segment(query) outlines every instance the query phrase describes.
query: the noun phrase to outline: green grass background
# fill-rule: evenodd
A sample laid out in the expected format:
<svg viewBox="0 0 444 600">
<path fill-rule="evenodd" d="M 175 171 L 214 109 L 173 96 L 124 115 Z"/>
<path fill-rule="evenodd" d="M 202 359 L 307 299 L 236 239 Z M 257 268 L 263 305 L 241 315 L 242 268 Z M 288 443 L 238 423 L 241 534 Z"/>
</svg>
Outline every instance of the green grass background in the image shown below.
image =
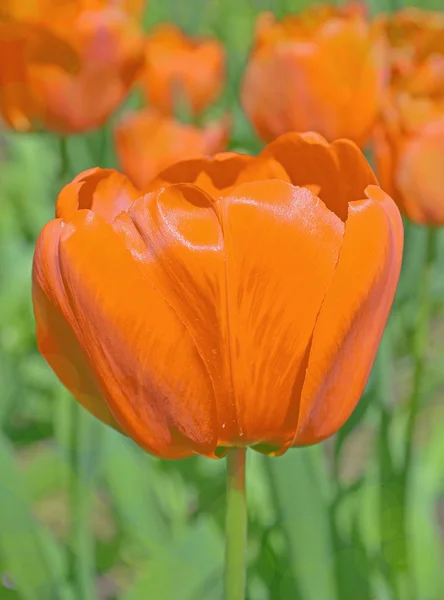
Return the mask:
<svg viewBox="0 0 444 600">
<path fill-rule="evenodd" d="M 2 131 L 0 151 L 0 600 L 222 600 L 225 464 L 197 457 L 172 463 L 148 457 L 130 441 L 98 423 L 73 402 L 36 350 L 30 291 L 30 271 L 35 240 L 42 226 L 53 217 L 62 166 L 59 142 L 50 134 L 19 135 Z M 441 600 L 444 596 L 444 401 L 444 238 L 439 232 L 437 261 L 431 273 L 431 327 L 407 478 L 404 473 L 406 428 L 409 414 L 408 398 L 413 382 L 414 329 L 421 299 L 419 282 L 426 249 L 427 230 L 407 223 L 405 262 L 393 312 L 367 389 L 350 422 L 331 440 L 317 447 L 290 451 L 282 458 L 270 459 L 250 451 L 248 470 L 249 542 L 248 559 L 248 600 Z M 238 105 L 238 83 L 251 41 L 255 15 L 268 8 L 280 15 L 300 8 L 308 2 L 287 0 L 150 0 L 145 23 L 148 28 L 160 20 L 174 21 L 191 33 L 214 33 L 226 43 L 229 63 L 227 88 L 218 110 L 232 110 L 235 118 L 231 147 L 255 151 L 260 147 Z M 67 141 L 67 153 L 71 174 L 94 165 L 116 165 L 109 129 Z M 372 0 L 371 11 L 392 10 L 394 5 Z"/>
</svg>

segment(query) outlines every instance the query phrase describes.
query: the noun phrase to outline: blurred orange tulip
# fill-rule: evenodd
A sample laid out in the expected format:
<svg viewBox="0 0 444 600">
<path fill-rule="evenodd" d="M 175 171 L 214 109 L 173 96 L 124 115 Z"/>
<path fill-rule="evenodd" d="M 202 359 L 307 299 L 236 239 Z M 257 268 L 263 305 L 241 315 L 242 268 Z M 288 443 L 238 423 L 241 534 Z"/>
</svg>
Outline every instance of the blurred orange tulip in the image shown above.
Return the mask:
<svg viewBox="0 0 444 600">
<path fill-rule="evenodd" d="M 374 134 L 374 154 L 379 177 L 383 188 L 387 190 L 410 219 L 421 224 L 444 225 L 444 191 L 441 172 L 443 163 L 444 138 L 444 16 L 440 13 L 427 12 L 417 9 L 405 9 L 389 17 L 379 17 L 378 22 L 386 30 L 391 46 L 391 86 L 384 103 L 382 113 Z"/>
<path fill-rule="evenodd" d="M 144 190 L 159 172 L 177 161 L 204 155 L 212 155 L 225 149 L 227 144 L 230 126 L 230 118 L 225 118 L 208 124 L 202 128 L 184 124 L 172 119 L 162 116 L 155 111 L 148 108 L 128 115 L 116 126 L 115 133 L 116 147 L 121 167 L 136 186 Z"/>
<path fill-rule="evenodd" d="M 61 18 L 70 19 L 76 16 L 80 11 L 87 10 L 98 10 L 110 8 L 117 8 L 126 12 L 135 18 L 140 19 L 148 3 L 148 0 L 68 0 L 64 1 L 56 0 L 2 0 L 2 4 L 0 7 L 0 17 L 7 17 L 22 21 L 27 20 L 34 22 L 42 21 L 46 23 L 51 20 L 58 20 Z"/>
<path fill-rule="evenodd" d="M 315 130 L 331 141 L 343 137 L 349 138 L 361 146 L 366 142 L 379 109 L 386 80 L 385 55 L 386 46 L 384 38 L 378 30 L 367 23 L 359 4 L 350 4 L 344 7 L 322 6 L 309 9 L 297 16 L 290 16 L 277 23 L 272 13 L 264 13 L 258 19 L 255 44 L 246 69 L 241 93 L 242 105 L 260 137 L 267 141 L 285 132 Z"/>
<path fill-rule="evenodd" d="M 397 206 L 379 187 L 364 157 L 352 142 L 342 140 L 330 145 L 317 134 L 287 134 L 270 145 L 256 158 L 231 153 L 179 163 L 162 173 L 152 191 L 134 200 L 138 193 L 119 173 L 94 169 L 79 176 L 61 192 L 57 204 L 57 218 L 45 226 L 37 242 L 33 270 L 33 297 L 39 349 L 64 384 L 87 409 L 103 421 L 126 433 L 147 451 L 165 458 L 180 458 L 196 453 L 214 457 L 223 455 L 229 446 L 251 446 L 265 453 L 280 454 L 291 446 L 317 443 L 335 432 L 347 419 L 363 392 L 392 302 L 399 275 L 403 242 L 402 224 Z"/>
<path fill-rule="evenodd" d="M 13 19 L 9 13 L 0 17 L 0 114 L 9 126 L 19 130 L 26 130 L 43 127 L 64 134 L 99 128 L 124 99 L 143 64 L 143 41 L 137 25 L 128 14 L 117 8 L 108 8 L 101 10 L 79 10 L 72 14 L 55 12 L 55 17 L 47 20 Z"/>
<path fill-rule="evenodd" d="M 182 31 L 172 24 L 165 24 L 157 27 L 146 40 L 146 58 L 145 69 L 142 75 L 141 80 L 146 98 L 150 105 L 171 116 L 180 109 L 185 109 L 194 115 L 198 115 L 216 100 L 222 88 L 225 76 L 225 55 L 223 47 L 217 40 L 208 38 L 189 38 Z"/>
</svg>

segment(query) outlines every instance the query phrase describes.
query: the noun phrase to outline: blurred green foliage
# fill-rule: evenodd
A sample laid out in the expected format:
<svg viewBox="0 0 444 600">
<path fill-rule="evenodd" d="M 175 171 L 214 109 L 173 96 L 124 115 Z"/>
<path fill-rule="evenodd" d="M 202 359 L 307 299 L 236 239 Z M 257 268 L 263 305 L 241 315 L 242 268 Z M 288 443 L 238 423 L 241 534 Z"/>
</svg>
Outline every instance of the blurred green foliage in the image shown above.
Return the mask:
<svg viewBox="0 0 444 600">
<path fill-rule="evenodd" d="M 224 461 L 214 462 L 199 457 L 177 462 L 161 461 L 147 456 L 130 441 L 98 423 L 72 401 L 36 350 L 30 291 L 30 273 L 35 240 L 43 224 L 53 217 L 55 199 L 61 178 L 69 176 L 58 139 L 48 134 L 23 135 L 2 133 L 0 155 L 0 553 L 0 600 L 220 600 L 222 596 L 224 505 Z M 436 262 L 431 268 L 431 332 L 419 395 L 413 442 L 406 448 L 414 360 L 415 326 L 421 300 L 418 288 L 426 253 L 427 231 L 406 223 L 406 253 L 401 282 L 388 327 L 367 389 L 350 422 L 331 440 L 318 447 L 289 451 L 283 458 L 269 459 L 250 451 L 248 471 L 249 537 L 248 570 L 248 600 L 438 600 L 444 596 L 443 543 L 444 505 L 444 437 L 442 433 L 444 409 L 444 274 L 444 237 L 439 232 Z M 175 21 L 191 33 L 216 33 L 226 44 L 229 61 L 228 86 L 219 108 L 232 110 L 236 119 L 231 147 L 255 151 L 260 147 L 238 105 L 238 83 L 251 41 L 255 15 L 267 8 L 280 14 L 303 7 L 305 0 L 150 0 L 145 26 L 164 20 Z M 64 152 L 71 174 L 97 164 L 114 167 L 115 159 L 109 127 L 105 131 L 68 139 Z M 396 6 L 372 0 L 371 11 L 390 10 Z"/>
</svg>

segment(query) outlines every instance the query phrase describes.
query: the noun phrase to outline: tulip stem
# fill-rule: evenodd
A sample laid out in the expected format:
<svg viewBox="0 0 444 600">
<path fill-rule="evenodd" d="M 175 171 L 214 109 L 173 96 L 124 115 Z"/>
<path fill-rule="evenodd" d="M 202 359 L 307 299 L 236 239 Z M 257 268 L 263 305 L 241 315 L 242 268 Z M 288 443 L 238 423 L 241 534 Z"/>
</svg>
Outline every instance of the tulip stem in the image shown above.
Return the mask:
<svg viewBox="0 0 444 600">
<path fill-rule="evenodd" d="M 71 521 L 70 534 L 70 547 L 72 555 L 71 574 L 76 592 L 76 598 L 84 600 L 92 600 L 96 599 L 95 584 L 95 572 L 94 539 L 91 533 L 94 492 L 94 481 L 95 469 L 97 465 L 99 440 L 97 424 L 85 410 L 71 399 L 71 432 L 72 436 L 71 455 L 70 504 Z"/>
<path fill-rule="evenodd" d="M 247 518 L 245 479 L 246 455 L 246 448 L 234 448 L 227 454 L 227 498 L 226 531 L 225 570 L 225 600 L 245 600 L 246 576 Z"/>
<path fill-rule="evenodd" d="M 404 575 L 408 575 L 408 582 L 402 576 L 400 582 L 403 586 L 397 591 L 407 597 L 416 598 L 417 596 L 413 587 L 414 583 L 409 575 L 411 571 L 411 560 L 407 551 L 408 545 L 407 522 L 409 490 L 411 483 L 414 440 L 417 418 L 420 407 L 421 392 L 423 384 L 425 361 L 428 346 L 431 311 L 431 286 L 436 255 L 437 237 L 437 229 L 430 227 L 427 232 L 427 246 L 419 284 L 419 290 L 417 312 L 417 320 L 415 328 L 412 350 L 414 369 L 412 389 L 408 403 L 408 411 L 406 428 L 404 458 L 401 475 L 402 479 L 402 524 L 403 530 L 402 534 L 404 554 L 402 563 L 404 567 Z M 402 591 L 409 589 L 410 593 Z"/>
<path fill-rule="evenodd" d="M 70 162 L 68 148 L 68 141 L 66 137 L 61 136 L 59 139 L 59 144 L 60 166 L 60 181 L 64 184 L 69 180 L 70 172 Z"/>
<path fill-rule="evenodd" d="M 430 227 L 427 233 L 427 243 L 426 254 L 422 270 L 419 291 L 417 314 L 417 320 L 413 344 L 413 351 L 414 369 L 413 384 L 409 402 L 404 463 L 405 474 L 406 478 L 410 468 L 411 458 L 413 447 L 413 441 L 416 419 L 419 407 L 420 394 L 423 380 L 424 362 L 428 343 L 429 331 L 429 324 L 431 308 L 431 302 L 430 295 L 434 264 L 436 256 L 437 232 L 436 228 Z"/>
<path fill-rule="evenodd" d="M 432 277 L 436 254 L 436 240 L 437 230 L 431 226 L 427 233 L 427 245 L 426 254 L 422 271 L 419 292 L 416 329 L 413 344 L 413 352 L 414 368 L 412 392 L 410 396 L 408 419 L 407 424 L 406 447 L 404 464 L 406 473 L 409 469 L 413 445 L 413 440 L 416 418 L 418 412 L 424 369 L 424 360 L 427 349 L 429 333 L 430 310 L 431 306 L 430 298 Z"/>
</svg>

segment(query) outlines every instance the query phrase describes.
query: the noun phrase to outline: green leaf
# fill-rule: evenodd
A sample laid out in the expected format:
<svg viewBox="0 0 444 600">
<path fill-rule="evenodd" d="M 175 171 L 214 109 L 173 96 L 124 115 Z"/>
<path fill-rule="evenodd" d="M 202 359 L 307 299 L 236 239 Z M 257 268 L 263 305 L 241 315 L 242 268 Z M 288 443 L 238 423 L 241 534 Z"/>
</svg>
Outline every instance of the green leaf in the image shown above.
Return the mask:
<svg viewBox="0 0 444 600">
<path fill-rule="evenodd" d="M 42 499 L 57 492 L 60 488 L 60 483 L 67 479 L 69 465 L 61 459 L 60 453 L 56 451 L 55 446 L 44 443 L 32 445 L 32 455 L 24 467 L 23 475 L 27 493 L 34 502 Z"/>
<path fill-rule="evenodd" d="M 13 458 L 12 447 L 0 433 L 0 471 L 2 475 L 0 479 L 0 547 L 1 571 L 6 574 L 23 600 L 73 600 L 69 590 L 66 586 L 62 551 L 50 535 L 38 522 L 32 513 L 25 491 L 22 479 Z"/>
<path fill-rule="evenodd" d="M 275 499 L 279 522 L 286 538 L 292 578 L 302 600 L 318 600 L 322 599 L 335 600 L 337 597 L 334 574 L 334 550 L 329 521 L 330 517 L 327 485 L 328 479 L 321 446 L 291 449 L 283 456 L 275 459 L 265 458 L 270 483 Z"/>
<path fill-rule="evenodd" d="M 442 466 L 444 462 L 444 438 L 442 434 L 442 420 L 436 420 L 427 443 L 418 454 L 412 470 L 412 478 L 408 499 L 409 546 L 416 584 L 417 597 L 423 600 L 434 600 L 443 596 L 444 584 L 444 573 L 442 567 L 442 559 L 444 555 L 444 545 L 442 534 L 436 524 L 438 509 L 438 501 L 443 498 L 444 486 L 444 480 L 442 476 Z"/>
<path fill-rule="evenodd" d="M 105 429 L 103 433 L 103 451 L 102 474 L 110 493 L 112 503 L 118 515 L 121 525 L 129 536 L 147 551 L 156 552 L 164 544 L 169 532 L 168 528 L 152 487 L 156 474 L 154 468 L 154 461 L 137 448 L 133 443 L 120 434 L 110 429 Z"/>
<path fill-rule="evenodd" d="M 338 597 L 342 600 L 357 598 L 361 600 L 373 600 L 371 580 L 372 563 L 371 556 L 361 532 L 360 522 L 362 489 L 364 481 L 360 479 L 336 496 L 332 506 L 331 518 L 332 536 L 334 541 L 336 578 L 338 589 Z"/>
<path fill-rule="evenodd" d="M 122 595 L 121 600 L 145 600 L 149 598 L 158 598 L 164 600 L 222 600 L 222 594 L 221 586 L 223 562 L 223 542 L 221 534 L 210 517 L 202 517 L 172 545 L 168 544 L 168 540 L 164 540 L 164 544 L 144 566 L 139 577 L 133 587 L 126 593 Z"/>
</svg>

